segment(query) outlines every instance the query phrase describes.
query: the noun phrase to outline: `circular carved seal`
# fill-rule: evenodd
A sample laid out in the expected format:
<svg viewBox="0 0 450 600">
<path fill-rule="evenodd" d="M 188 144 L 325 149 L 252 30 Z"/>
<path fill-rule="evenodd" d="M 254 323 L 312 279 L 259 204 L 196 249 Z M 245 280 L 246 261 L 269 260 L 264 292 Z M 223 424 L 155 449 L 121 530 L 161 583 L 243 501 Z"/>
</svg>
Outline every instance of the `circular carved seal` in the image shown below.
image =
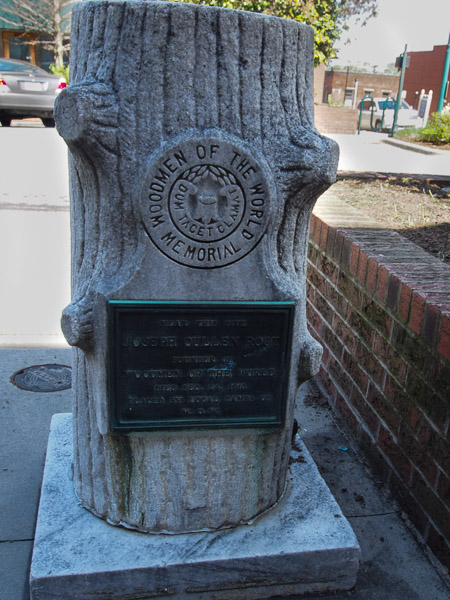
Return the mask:
<svg viewBox="0 0 450 600">
<path fill-rule="evenodd" d="M 142 218 L 147 232 L 153 242 L 163 254 L 178 263 L 195 268 L 218 268 L 238 261 L 254 249 L 264 234 L 268 219 L 270 187 L 267 177 L 267 169 L 241 143 L 214 137 L 192 137 L 184 139 L 164 150 L 152 163 L 146 176 L 141 199 Z"/>
</svg>

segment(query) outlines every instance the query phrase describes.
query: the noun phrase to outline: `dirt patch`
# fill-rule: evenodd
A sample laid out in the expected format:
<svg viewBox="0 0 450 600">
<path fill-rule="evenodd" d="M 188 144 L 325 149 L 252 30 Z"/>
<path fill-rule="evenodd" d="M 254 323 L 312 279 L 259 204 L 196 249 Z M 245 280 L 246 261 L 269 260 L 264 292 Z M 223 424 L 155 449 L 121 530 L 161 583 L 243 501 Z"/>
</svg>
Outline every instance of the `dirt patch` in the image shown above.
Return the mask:
<svg viewBox="0 0 450 600">
<path fill-rule="evenodd" d="M 419 140 L 417 135 L 411 134 L 413 135 L 397 135 L 394 137 L 400 141 L 404 141 L 412 143 L 416 145 L 422 146 L 431 150 L 450 150 L 450 143 L 435 144 L 431 142 L 423 141 Z"/>
<path fill-rule="evenodd" d="M 450 143 L 435 144 L 431 142 L 425 141 L 421 141 L 417 133 L 407 133 L 405 130 L 404 133 L 396 135 L 395 139 L 412 143 L 422 146 L 431 150 L 450 150 Z"/>
<path fill-rule="evenodd" d="M 350 205 L 359 209 L 384 228 L 396 231 L 439 259 L 450 264 L 450 181 L 425 179 L 410 177 L 399 177 L 379 175 L 343 177 L 333 185 L 332 191 L 337 197 Z"/>
</svg>

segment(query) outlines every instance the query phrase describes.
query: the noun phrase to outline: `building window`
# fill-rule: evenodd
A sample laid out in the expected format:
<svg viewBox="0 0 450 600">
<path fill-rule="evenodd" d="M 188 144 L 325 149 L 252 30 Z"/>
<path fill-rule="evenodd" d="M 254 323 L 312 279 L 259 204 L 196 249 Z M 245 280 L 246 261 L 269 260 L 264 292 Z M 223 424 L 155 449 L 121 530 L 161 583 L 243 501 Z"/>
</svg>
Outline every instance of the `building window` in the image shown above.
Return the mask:
<svg viewBox="0 0 450 600">
<path fill-rule="evenodd" d="M 11 59 L 17 59 L 25 61 L 30 61 L 31 57 L 30 46 L 29 40 L 19 37 L 14 37 L 10 36 L 9 39 L 9 55 Z"/>
<path fill-rule="evenodd" d="M 392 95 L 392 91 L 390 90 L 382 90 L 382 96 L 385 97 L 390 97 Z"/>
<path fill-rule="evenodd" d="M 34 64 L 36 63 L 35 54 L 35 45 L 29 42 L 34 41 L 35 37 L 33 34 L 23 33 L 25 34 L 18 34 L 17 32 L 4 31 L 2 32 L 3 52 L 4 58 L 11 58 L 29 61 Z"/>
<path fill-rule="evenodd" d="M 345 92 L 344 105 L 347 106 L 353 106 L 354 90 L 355 92 L 354 88 L 346 88 Z"/>
<path fill-rule="evenodd" d="M 364 96 L 373 96 L 374 89 L 372 88 L 365 88 L 364 91 Z"/>
</svg>

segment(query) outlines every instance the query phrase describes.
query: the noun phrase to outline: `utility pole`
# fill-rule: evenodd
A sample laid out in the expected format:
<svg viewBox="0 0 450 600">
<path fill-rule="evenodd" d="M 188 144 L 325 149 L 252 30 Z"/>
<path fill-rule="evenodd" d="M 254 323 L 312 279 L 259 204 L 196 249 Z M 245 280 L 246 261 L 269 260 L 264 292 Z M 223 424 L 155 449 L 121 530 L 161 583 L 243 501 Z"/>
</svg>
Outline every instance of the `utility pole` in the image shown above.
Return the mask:
<svg viewBox="0 0 450 600">
<path fill-rule="evenodd" d="M 398 112 L 400 107 L 404 80 L 405 70 L 408 66 L 409 61 L 407 55 L 407 44 L 405 47 L 403 55 L 398 58 L 396 62 L 396 66 L 401 66 L 401 73 L 398 91 L 393 123 L 389 136 L 390 137 L 394 136 L 397 123 L 398 116 Z"/>
<path fill-rule="evenodd" d="M 446 95 L 448 83 L 448 77 L 450 62 L 450 32 L 447 47 L 446 57 L 445 59 L 441 85 L 440 95 L 438 100 L 437 113 L 441 112 L 443 107 L 444 101 Z"/>
</svg>

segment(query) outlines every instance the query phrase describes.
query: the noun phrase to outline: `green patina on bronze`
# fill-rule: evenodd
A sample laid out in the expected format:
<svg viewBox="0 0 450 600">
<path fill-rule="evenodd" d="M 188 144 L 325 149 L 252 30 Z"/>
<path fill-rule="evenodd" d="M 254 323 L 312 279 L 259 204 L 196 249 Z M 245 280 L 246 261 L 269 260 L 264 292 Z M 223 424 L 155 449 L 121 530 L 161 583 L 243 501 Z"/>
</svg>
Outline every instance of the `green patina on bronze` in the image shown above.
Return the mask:
<svg viewBox="0 0 450 600">
<path fill-rule="evenodd" d="M 110 301 L 108 305 L 109 313 L 109 389 L 112 430 L 123 432 L 195 428 L 278 427 L 284 425 L 291 338 L 295 303 L 291 302 L 200 302 Z"/>
</svg>

